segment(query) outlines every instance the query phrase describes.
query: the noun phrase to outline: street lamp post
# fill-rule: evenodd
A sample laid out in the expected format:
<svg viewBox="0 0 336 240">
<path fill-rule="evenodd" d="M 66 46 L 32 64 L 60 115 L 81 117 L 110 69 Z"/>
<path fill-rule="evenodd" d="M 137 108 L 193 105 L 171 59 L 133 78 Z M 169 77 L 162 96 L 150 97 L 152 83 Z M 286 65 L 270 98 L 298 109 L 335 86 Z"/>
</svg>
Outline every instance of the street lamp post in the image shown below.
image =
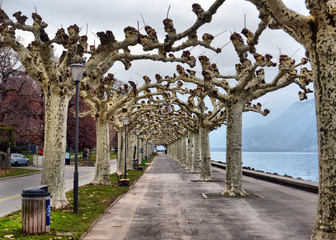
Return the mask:
<svg viewBox="0 0 336 240">
<path fill-rule="evenodd" d="M 123 121 L 125 128 L 125 156 L 124 171 L 124 177 L 126 180 L 127 176 L 127 163 L 126 159 L 127 155 L 127 126 L 129 122 L 129 118 L 125 117 L 123 120 Z"/>
<path fill-rule="evenodd" d="M 146 140 L 146 162 L 148 162 L 148 140 Z"/>
<path fill-rule="evenodd" d="M 141 161 L 143 161 L 143 155 L 144 151 L 143 146 L 143 135 L 141 138 L 141 150 L 142 148 L 141 153 Z"/>
<path fill-rule="evenodd" d="M 134 131 L 136 132 L 137 138 L 137 162 L 139 165 L 139 137 L 140 131 L 138 130 Z"/>
<path fill-rule="evenodd" d="M 76 87 L 76 110 L 75 139 L 75 161 L 74 182 L 74 213 L 78 213 L 78 179 L 79 175 L 78 170 L 78 131 L 79 119 L 78 115 L 79 109 L 79 84 L 82 78 L 85 65 L 77 63 L 75 64 L 70 65 L 73 79 L 75 81 Z"/>
</svg>

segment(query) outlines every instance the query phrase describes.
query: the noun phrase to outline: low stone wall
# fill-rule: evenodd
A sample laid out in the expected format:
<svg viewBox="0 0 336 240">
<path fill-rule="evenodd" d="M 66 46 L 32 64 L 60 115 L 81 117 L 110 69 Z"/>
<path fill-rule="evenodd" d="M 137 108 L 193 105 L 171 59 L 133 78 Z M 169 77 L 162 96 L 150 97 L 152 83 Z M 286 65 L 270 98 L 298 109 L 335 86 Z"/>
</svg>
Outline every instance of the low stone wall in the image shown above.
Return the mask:
<svg viewBox="0 0 336 240">
<path fill-rule="evenodd" d="M 295 179 L 286 175 L 287 176 L 283 176 L 272 174 L 266 173 L 254 170 L 244 169 L 242 169 L 242 171 L 243 175 L 275 183 L 283 185 L 288 186 L 307 191 L 315 193 L 318 193 L 318 183 L 307 181 L 306 181 L 299 179 Z M 212 166 L 224 169 L 226 169 L 226 164 L 224 163 L 212 161 Z"/>
</svg>

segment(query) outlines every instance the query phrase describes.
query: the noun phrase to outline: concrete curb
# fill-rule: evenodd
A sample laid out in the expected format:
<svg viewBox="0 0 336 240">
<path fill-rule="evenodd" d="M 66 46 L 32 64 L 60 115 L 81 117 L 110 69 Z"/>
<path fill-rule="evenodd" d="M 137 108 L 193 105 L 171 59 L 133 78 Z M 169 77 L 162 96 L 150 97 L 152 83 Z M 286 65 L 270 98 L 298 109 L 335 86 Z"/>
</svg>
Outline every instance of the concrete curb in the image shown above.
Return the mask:
<svg viewBox="0 0 336 240">
<path fill-rule="evenodd" d="M 254 171 L 252 170 L 242 169 L 243 176 L 247 176 L 262 180 L 279 184 L 299 189 L 314 193 L 318 193 L 318 183 L 296 179 L 288 177 L 260 172 Z M 226 164 L 212 161 L 212 166 L 217 167 L 222 169 L 226 169 Z"/>
</svg>

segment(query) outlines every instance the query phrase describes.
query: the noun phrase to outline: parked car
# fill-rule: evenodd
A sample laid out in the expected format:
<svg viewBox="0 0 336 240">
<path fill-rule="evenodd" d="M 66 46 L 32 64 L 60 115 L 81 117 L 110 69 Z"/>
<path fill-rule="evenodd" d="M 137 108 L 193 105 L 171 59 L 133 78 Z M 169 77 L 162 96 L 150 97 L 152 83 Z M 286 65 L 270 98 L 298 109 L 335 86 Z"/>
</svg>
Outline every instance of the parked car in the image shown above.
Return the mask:
<svg viewBox="0 0 336 240">
<path fill-rule="evenodd" d="M 29 166 L 30 162 L 28 158 L 24 157 L 24 155 L 17 153 L 12 153 L 11 156 L 11 165 L 14 166 L 24 165 Z"/>
</svg>

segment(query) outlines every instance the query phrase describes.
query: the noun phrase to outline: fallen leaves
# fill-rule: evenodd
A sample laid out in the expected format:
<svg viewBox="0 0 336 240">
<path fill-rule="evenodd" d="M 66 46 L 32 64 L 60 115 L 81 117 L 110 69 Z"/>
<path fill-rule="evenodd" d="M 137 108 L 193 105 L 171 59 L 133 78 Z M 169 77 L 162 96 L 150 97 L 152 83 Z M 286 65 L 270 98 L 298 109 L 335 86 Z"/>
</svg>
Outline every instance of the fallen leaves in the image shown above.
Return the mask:
<svg viewBox="0 0 336 240">
<path fill-rule="evenodd" d="M 0 169 L 0 175 L 9 173 L 11 171 L 9 170 Z"/>
</svg>

